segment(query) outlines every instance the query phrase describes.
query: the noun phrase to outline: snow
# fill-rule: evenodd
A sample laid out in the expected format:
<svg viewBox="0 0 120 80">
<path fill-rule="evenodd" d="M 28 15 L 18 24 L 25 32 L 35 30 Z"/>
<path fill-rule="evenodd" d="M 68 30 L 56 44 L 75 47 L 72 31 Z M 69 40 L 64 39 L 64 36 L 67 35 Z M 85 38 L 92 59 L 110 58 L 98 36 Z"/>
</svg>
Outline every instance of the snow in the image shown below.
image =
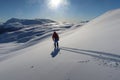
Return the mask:
<svg viewBox="0 0 120 80">
<path fill-rule="evenodd" d="M 11 52 L 11 54 L 14 54 L 14 56 L 9 55 L 6 59 L 0 62 L 0 80 L 119 80 L 120 78 L 119 73 L 120 75 L 120 48 L 119 50 L 120 44 L 119 46 L 120 40 L 120 23 L 120 9 L 110 11 L 91 21 L 85 25 L 79 28 L 74 29 L 70 29 L 68 32 L 60 34 L 60 42 L 59 40 L 60 46 L 60 51 L 56 52 L 53 47 L 53 43 L 51 37 L 51 36 L 46 38 L 35 45 L 32 45 L 26 48 L 24 48 L 20 50 Z M 54 54 L 52 53 L 55 52 Z"/>
<path fill-rule="evenodd" d="M 48 23 L 41 24 L 27 25 L 22 25 L 23 28 L 21 29 L 9 32 L 7 32 L 3 34 L 0 35 L 0 54 L 8 54 L 6 53 L 14 51 L 25 48 L 26 47 L 28 47 L 32 45 L 36 44 L 41 41 L 50 36 L 54 30 L 58 31 L 58 33 L 61 33 L 67 30 L 72 29 L 70 28 L 74 25 L 70 24 L 66 24 L 54 23 L 49 23 L 49 20 Z M 10 24 L 14 24 L 14 23 L 9 20 L 13 20 L 14 19 L 12 19 L 8 20 L 7 23 L 6 21 L 7 25 Z M 12 26 L 19 28 L 17 27 L 21 25 L 14 26 L 16 25 L 12 25 Z M 13 21 L 15 21 L 20 20 L 18 19 L 16 20 Z M 10 28 L 12 27 L 10 26 L 9 26 Z M 14 22 L 16 23 L 18 22 Z M 46 21 L 47 23 L 47 20 Z"/>
<path fill-rule="evenodd" d="M 102 50 L 100 51 L 105 51 L 106 53 L 106 51 L 111 53 L 114 52 L 112 53 L 117 53 L 117 55 L 120 51 L 119 49 L 120 45 L 118 45 L 120 42 L 119 38 L 120 34 L 119 32 L 120 28 L 119 26 L 120 20 L 120 10 L 116 10 L 112 12 L 108 12 L 97 18 L 93 20 L 83 27 L 77 30 L 76 31 L 75 33 L 69 36 L 68 35 L 65 41 L 68 41 L 69 39 L 69 43 L 70 42 L 72 46 L 71 47 L 74 45 L 77 47 L 75 48 L 81 47 L 85 49 L 93 49 L 93 50 L 95 49 L 99 51 Z M 73 36 L 76 36 L 77 34 L 77 37 L 76 37 Z M 68 43 L 66 42 L 65 42 L 66 44 Z M 79 44 L 79 45 L 76 44 L 80 43 Z M 70 37 L 75 37 L 73 38 Z M 76 40 L 78 41 L 73 41 Z M 86 43 L 83 43 L 84 42 Z"/>
</svg>

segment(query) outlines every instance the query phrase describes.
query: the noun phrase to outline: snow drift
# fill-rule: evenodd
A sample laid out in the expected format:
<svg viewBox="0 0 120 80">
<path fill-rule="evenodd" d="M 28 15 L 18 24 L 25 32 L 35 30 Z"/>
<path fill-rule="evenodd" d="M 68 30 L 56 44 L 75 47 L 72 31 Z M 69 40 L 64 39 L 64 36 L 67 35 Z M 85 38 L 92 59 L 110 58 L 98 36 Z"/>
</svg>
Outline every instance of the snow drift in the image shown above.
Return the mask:
<svg viewBox="0 0 120 80">
<path fill-rule="evenodd" d="M 119 73 L 120 75 L 120 48 L 119 50 L 120 44 L 119 46 L 120 40 L 120 23 L 120 8 L 116 10 L 110 11 L 95 19 L 89 22 L 89 23 L 82 27 L 60 35 L 60 51 L 56 52 L 53 48 L 53 46 L 51 38 L 48 38 L 36 45 L 14 52 L 12 53 L 14 54 L 20 54 L 18 55 L 1 62 L 0 65 L 0 79 L 3 80 L 119 80 L 120 78 Z"/>
</svg>

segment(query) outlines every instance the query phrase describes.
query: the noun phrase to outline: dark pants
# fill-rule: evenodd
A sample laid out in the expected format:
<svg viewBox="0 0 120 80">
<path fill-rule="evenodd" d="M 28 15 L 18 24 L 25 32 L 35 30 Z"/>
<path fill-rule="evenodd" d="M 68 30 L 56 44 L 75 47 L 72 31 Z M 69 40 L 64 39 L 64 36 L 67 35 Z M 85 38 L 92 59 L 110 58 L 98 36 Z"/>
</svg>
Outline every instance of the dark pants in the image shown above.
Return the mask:
<svg viewBox="0 0 120 80">
<path fill-rule="evenodd" d="M 55 39 L 54 42 L 54 46 L 55 48 L 59 48 L 59 46 L 58 39 Z"/>
</svg>

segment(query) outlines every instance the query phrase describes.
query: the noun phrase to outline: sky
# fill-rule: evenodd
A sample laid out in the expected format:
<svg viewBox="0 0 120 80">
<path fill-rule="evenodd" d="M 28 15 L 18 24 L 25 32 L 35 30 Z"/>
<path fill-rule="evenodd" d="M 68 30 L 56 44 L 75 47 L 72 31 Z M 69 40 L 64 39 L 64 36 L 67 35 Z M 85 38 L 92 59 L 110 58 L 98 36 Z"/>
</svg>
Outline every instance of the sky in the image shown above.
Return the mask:
<svg viewBox="0 0 120 80">
<path fill-rule="evenodd" d="M 120 0 L 0 0 L 0 22 L 4 22 L 9 19 L 12 18 L 29 19 L 43 18 L 47 19 L 51 19 L 56 21 L 69 22 L 79 22 L 85 20 L 89 20 L 93 19 L 98 16 L 99 16 L 107 11 L 120 8 Z"/>
</svg>

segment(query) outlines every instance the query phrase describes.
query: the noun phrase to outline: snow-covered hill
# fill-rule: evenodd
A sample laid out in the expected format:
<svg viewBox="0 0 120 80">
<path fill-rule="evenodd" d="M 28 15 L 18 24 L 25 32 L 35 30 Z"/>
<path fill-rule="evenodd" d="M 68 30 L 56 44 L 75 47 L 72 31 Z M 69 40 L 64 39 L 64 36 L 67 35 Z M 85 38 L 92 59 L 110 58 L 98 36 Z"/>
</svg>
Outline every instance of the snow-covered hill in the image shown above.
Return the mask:
<svg viewBox="0 0 120 80">
<path fill-rule="evenodd" d="M 54 30 L 59 32 L 57 33 L 62 33 L 62 32 L 67 30 L 71 28 L 74 25 L 72 24 L 65 24 L 64 22 L 64 24 L 56 22 L 52 20 L 46 19 L 34 19 L 36 20 L 22 19 L 12 18 L 10 19 L 3 24 L 0 29 L 1 29 L 0 31 L 4 32 L 3 28 L 4 30 L 5 28 L 6 32 L 2 34 L 0 34 L 0 54 L 8 54 L 10 50 L 11 51 L 14 51 L 25 48 L 26 47 L 30 46 L 34 44 L 36 44 L 42 40 L 43 40 L 51 35 Z"/>
<path fill-rule="evenodd" d="M 75 33 L 69 36 L 68 35 L 65 41 L 69 41 L 72 44 L 76 46 L 76 48 L 79 47 L 81 47 L 81 46 L 82 45 L 82 47 L 83 48 L 95 49 L 103 51 L 111 52 L 115 53 L 119 53 L 120 52 L 119 48 L 120 50 L 120 45 L 118 45 L 120 42 L 120 37 L 119 39 L 120 35 L 120 26 L 119 28 L 120 24 L 119 25 L 120 21 L 120 9 L 115 10 L 109 11 L 95 19 L 89 22 L 88 24 L 77 30 L 76 31 Z M 81 45 L 78 45 L 76 44 L 80 43 Z M 74 36 L 78 35 L 77 36 L 77 37 Z M 74 38 L 71 38 L 72 37 Z M 75 40 L 77 41 L 74 41 Z M 84 42 L 86 43 L 83 43 Z"/>
<path fill-rule="evenodd" d="M 119 73 L 120 75 L 120 30 L 120 23 L 120 9 L 116 9 L 118 10 L 113 10 L 107 12 L 101 16 L 91 21 L 85 25 L 83 27 L 72 30 L 66 33 L 60 34 L 60 51 L 58 52 L 54 49 L 53 48 L 53 43 L 51 39 L 51 37 L 45 38 L 44 39 L 44 40 L 37 44 L 21 50 L 15 51 L 17 52 L 12 52 L 8 57 L 5 57 L 4 61 L 0 61 L 0 80 L 119 80 L 120 78 Z M 15 56 L 11 55 L 12 54 L 16 54 Z M 5 45 L 8 46 L 8 45 L 9 44 Z M 2 57 L 1 60 L 3 60 Z"/>
<path fill-rule="evenodd" d="M 40 24 L 51 23 L 55 23 L 55 21 L 48 19 L 22 19 L 12 18 L 10 19 L 3 24 L 7 24 L 6 25 L 13 23 L 19 23 L 23 25 L 29 25 Z"/>
<path fill-rule="evenodd" d="M 40 25 L 48 23 L 57 23 L 55 21 L 48 19 L 20 19 L 16 18 L 12 18 L 8 20 L 2 25 L 5 29 L 8 29 L 10 31 L 18 30 L 27 26 L 36 25 Z"/>
</svg>

